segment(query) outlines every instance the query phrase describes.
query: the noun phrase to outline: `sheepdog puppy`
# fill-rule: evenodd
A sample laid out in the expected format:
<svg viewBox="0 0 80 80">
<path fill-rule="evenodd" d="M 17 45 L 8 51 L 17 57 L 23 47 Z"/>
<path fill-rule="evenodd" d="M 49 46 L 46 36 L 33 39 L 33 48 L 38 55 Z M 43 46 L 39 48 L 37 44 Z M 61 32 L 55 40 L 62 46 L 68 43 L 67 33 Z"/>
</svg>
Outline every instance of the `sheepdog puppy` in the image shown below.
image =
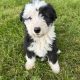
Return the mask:
<svg viewBox="0 0 80 80">
<path fill-rule="evenodd" d="M 54 73 L 58 73 L 60 70 L 60 69 L 57 57 L 58 57 L 58 53 L 60 53 L 59 49 L 57 47 L 56 42 L 56 38 L 55 29 L 54 22 L 56 19 L 57 18 L 56 13 L 53 7 L 49 4 L 44 1 L 38 0 L 34 0 L 30 3 L 26 4 L 24 8 L 21 13 L 20 18 L 20 20 L 24 23 L 25 27 L 25 33 L 26 31 L 25 36 L 24 45 L 25 53 L 26 53 L 25 57 L 27 61 L 25 65 L 25 67 L 28 71 L 29 70 L 35 67 L 36 56 L 40 57 L 41 59 L 42 57 L 42 61 L 46 56 L 48 60 L 48 62 L 51 68 Z"/>
</svg>

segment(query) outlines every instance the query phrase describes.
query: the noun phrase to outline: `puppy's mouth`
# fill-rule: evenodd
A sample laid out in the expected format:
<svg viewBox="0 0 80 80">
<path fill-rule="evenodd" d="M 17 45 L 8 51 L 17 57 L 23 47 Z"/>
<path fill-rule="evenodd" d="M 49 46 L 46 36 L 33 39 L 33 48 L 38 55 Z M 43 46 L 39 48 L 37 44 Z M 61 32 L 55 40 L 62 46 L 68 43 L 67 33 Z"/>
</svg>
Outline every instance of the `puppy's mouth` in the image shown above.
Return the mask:
<svg viewBox="0 0 80 80">
<path fill-rule="evenodd" d="M 43 34 L 36 34 L 33 36 L 38 37 L 39 37 L 39 38 L 45 35 Z"/>
</svg>

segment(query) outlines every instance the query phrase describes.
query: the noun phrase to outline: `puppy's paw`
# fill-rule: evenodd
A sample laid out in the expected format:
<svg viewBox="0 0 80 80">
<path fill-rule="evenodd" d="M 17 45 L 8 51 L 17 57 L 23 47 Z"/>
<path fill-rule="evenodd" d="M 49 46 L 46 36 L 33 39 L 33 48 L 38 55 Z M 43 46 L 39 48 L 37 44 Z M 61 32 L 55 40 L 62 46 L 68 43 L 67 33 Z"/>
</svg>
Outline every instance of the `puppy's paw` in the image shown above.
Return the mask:
<svg viewBox="0 0 80 80">
<path fill-rule="evenodd" d="M 25 66 L 26 70 L 31 70 L 29 69 L 35 68 L 35 64 L 33 63 L 26 62 Z"/>
<path fill-rule="evenodd" d="M 59 62 L 55 62 L 57 63 L 52 66 L 52 71 L 57 74 L 60 72 L 60 67 L 58 63 Z"/>
<path fill-rule="evenodd" d="M 60 67 L 58 63 L 58 61 L 54 64 L 51 62 L 49 62 L 51 68 L 54 73 L 58 74 L 60 71 Z"/>
</svg>

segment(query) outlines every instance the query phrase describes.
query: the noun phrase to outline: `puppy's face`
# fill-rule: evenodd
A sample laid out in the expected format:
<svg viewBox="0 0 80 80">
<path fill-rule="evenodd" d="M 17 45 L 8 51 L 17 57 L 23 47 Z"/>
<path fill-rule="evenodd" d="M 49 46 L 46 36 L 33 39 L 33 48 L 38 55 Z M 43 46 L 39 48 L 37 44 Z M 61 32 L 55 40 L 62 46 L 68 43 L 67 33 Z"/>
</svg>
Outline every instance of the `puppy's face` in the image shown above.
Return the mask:
<svg viewBox="0 0 80 80">
<path fill-rule="evenodd" d="M 54 20 L 55 22 L 56 17 L 56 13 L 54 9 L 53 9 L 51 5 L 48 4 L 43 1 L 39 1 L 41 2 L 35 3 L 27 4 L 21 14 L 21 21 L 23 21 L 27 29 L 29 35 L 32 36 L 36 37 L 40 37 L 46 34 L 47 34 L 47 33 L 51 27 L 51 25 L 53 22 Z"/>
</svg>

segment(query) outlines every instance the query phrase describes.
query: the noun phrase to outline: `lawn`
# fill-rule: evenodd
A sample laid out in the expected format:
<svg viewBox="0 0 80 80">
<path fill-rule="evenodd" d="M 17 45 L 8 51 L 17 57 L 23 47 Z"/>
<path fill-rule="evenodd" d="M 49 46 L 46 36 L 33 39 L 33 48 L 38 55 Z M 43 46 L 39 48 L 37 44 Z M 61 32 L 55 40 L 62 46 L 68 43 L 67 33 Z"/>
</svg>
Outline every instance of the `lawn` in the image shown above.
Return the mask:
<svg viewBox="0 0 80 80">
<path fill-rule="evenodd" d="M 26 71 L 24 66 L 25 62 L 23 47 L 24 29 L 24 25 L 20 22 L 19 17 L 19 15 L 23 7 L 29 0 L 0 0 L 0 80 L 80 80 L 80 0 L 45 0 L 50 3 L 55 7 L 57 14 L 58 17 L 55 23 L 56 28 L 57 40 L 57 44 L 58 46 L 61 50 L 62 51 L 60 55 L 59 56 L 59 61 L 61 68 L 61 70 L 59 74 L 54 74 L 51 70 L 47 62 L 42 62 L 38 59 L 36 62 L 36 68 L 32 70 L 28 71 Z"/>
</svg>

